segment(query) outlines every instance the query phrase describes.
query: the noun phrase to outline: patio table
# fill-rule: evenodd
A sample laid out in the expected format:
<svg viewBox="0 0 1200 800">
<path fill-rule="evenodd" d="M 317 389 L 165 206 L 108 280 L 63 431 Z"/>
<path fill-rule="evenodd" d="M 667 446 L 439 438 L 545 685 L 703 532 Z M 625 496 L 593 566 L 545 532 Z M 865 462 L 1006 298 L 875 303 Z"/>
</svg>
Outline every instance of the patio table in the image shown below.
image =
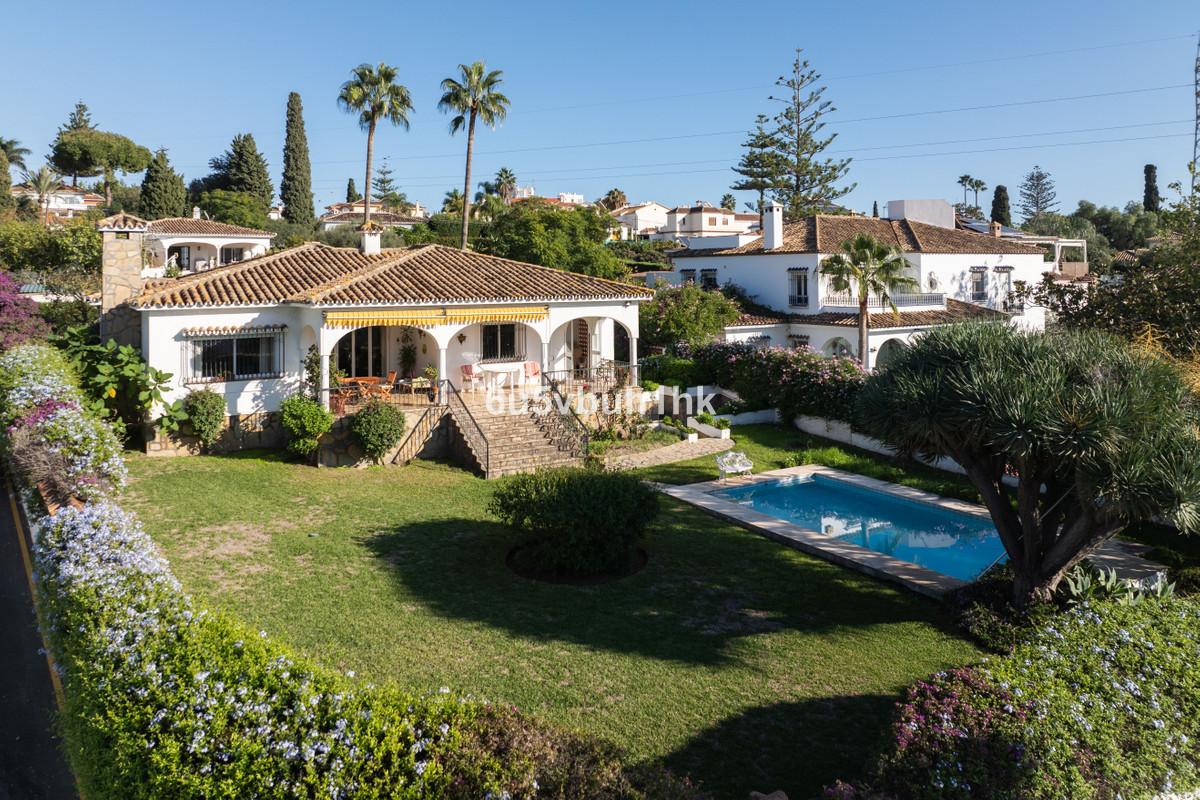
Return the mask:
<svg viewBox="0 0 1200 800">
<path fill-rule="evenodd" d="M 502 361 L 479 364 L 485 375 L 485 379 L 488 389 L 495 389 L 506 383 L 511 388 L 520 381 L 524 368 L 524 360 L 519 361 Z"/>
</svg>

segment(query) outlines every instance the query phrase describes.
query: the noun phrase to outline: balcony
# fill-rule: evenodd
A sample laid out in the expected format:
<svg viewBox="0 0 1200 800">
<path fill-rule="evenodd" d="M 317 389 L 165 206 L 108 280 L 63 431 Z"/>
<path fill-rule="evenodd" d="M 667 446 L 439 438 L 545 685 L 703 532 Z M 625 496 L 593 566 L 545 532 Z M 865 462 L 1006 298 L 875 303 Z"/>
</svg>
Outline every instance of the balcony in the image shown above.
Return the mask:
<svg viewBox="0 0 1200 800">
<path fill-rule="evenodd" d="M 869 298 L 867 303 L 868 309 L 883 309 L 890 310 L 893 303 L 897 309 L 923 307 L 943 307 L 945 303 L 945 293 L 909 293 L 903 292 L 890 295 L 891 302 L 885 302 L 882 298 L 875 296 Z M 829 308 L 845 308 L 858 309 L 859 305 L 857 297 L 848 293 L 826 294 L 822 301 L 823 306 Z"/>
<path fill-rule="evenodd" d="M 1082 278 L 1088 276 L 1088 265 L 1087 261 L 1081 262 L 1059 261 L 1058 265 L 1060 274 L 1067 278 L 1076 279 Z"/>
</svg>

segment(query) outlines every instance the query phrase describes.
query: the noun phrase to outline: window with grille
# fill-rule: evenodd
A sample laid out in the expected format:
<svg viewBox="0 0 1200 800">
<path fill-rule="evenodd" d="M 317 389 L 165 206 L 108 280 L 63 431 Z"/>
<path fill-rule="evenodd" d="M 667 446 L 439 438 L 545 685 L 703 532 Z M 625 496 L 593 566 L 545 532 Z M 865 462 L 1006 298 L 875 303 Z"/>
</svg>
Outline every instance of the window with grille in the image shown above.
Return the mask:
<svg viewBox="0 0 1200 800">
<path fill-rule="evenodd" d="M 486 324 L 481 326 L 482 344 L 482 361 L 500 361 L 523 360 L 525 356 L 525 345 L 524 328 L 510 323 L 503 324 Z"/>
<path fill-rule="evenodd" d="M 266 333 L 251 333 L 242 335 L 198 336 L 187 341 L 186 380 L 191 383 L 275 378 L 282 376 L 283 331 Z"/>
<path fill-rule="evenodd" d="M 809 303 L 809 293 L 808 270 L 804 268 L 789 269 L 789 305 L 795 307 L 807 307 Z"/>
<path fill-rule="evenodd" d="M 696 279 L 696 269 L 684 269 L 680 271 L 681 283 L 694 283 Z"/>
<path fill-rule="evenodd" d="M 700 273 L 700 277 L 701 287 L 705 289 L 714 290 L 718 288 L 717 269 L 703 269 Z"/>
</svg>

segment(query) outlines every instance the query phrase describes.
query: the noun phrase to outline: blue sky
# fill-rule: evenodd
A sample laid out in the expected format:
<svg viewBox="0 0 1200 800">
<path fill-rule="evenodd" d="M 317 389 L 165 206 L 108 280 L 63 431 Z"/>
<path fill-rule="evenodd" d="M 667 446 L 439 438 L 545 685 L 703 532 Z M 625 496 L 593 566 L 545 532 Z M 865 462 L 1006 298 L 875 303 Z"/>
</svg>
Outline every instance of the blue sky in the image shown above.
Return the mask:
<svg viewBox="0 0 1200 800">
<path fill-rule="evenodd" d="M 503 71 L 513 110 L 501 128 L 478 133 L 475 176 L 484 177 L 507 165 L 542 194 L 577 191 L 592 199 L 617 185 L 634 200 L 654 199 L 670 204 L 719 199 L 729 185 L 740 144 L 756 113 L 775 110 L 767 97 L 799 46 L 822 75 L 838 111 L 827 119 L 839 137 L 830 150 L 856 157 L 849 176 L 859 187 L 843 202 L 868 212 L 872 201 L 911 197 L 962 197 L 955 180 L 963 172 L 1015 190 L 1025 172 L 1038 163 L 1053 174 L 1064 211 L 1083 198 L 1109 205 L 1141 198 L 1142 164 L 1158 163 L 1162 193 L 1191 157 L 1192 89 L 1134 90 L 1190 84 L 1200 17 L 1194 2 L 824 3 L 506 3 L 150 2 L 130 0 L 99 13 L 93 2 L 20 3 L 6 10 L 5 79 L 0 85 L 0 134 L 31 146 L 36 163 L 77 99 L 85 99 L 98 126 L 123 133 L 152 148 L 164 147 L 188 179 L 207 173 L 206 163 L 238 132 L 253 133 L 278 179 L 287 92 L 299 90 L 304 101 L 318 208 L 342 198 L 348 176 L 361 185 L 366 138 L 334 100 L 354 64 L 383 60 L 397 67 L 416 104 L 410 131 L 384 127 L 377 137 L 377 156 L 388 156 L 408 197 L 439 206 L 444 191 L 461 184 L 464 138 L 448 136 L 446 117 L 437 111 L 438 83 L 462 61 L 481 59 Z M 1114 92 L 1127 94 L 951 113 L 925 112 Z"/>
</svg>

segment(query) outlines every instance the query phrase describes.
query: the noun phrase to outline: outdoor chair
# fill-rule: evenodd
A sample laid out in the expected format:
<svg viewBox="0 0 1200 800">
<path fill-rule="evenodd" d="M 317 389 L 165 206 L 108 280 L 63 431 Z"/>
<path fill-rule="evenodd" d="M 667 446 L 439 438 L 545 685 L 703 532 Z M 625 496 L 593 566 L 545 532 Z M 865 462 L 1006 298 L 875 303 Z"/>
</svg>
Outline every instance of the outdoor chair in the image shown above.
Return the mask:
<svg viewBox="0 0 1200 800">
<path fill-rule="evenodd" d="M 533 384 L 540 385 L 541 381 L 541 368 L 539 363 L 535 361 L 524 361 L 524 376 L 526 385 Z"/>
<path fill-rule="evenodd" d="M 397 373 L 394 371 L 390 371 L 385 379 L 379 383 L 365 387 L 371 397 L 383 399 L 388 397 L 392 392 L 396 383 Z"/>
<path fill-rule="evenodd" d="M 485 377 L 484 372 L 478 364 L 465 364 L 461 366 L 462 384 L 464 390 L 474 391 L 476 386 L 483 385 Z"/>
<path fill-rule="evenodd" d="M 717 455 L 715 459 L 721 481 L 726 479 L 731 475 L 749 475 L 753 469 L 753 462 L 742 452 L 731 452 Z"/>
</svg>

